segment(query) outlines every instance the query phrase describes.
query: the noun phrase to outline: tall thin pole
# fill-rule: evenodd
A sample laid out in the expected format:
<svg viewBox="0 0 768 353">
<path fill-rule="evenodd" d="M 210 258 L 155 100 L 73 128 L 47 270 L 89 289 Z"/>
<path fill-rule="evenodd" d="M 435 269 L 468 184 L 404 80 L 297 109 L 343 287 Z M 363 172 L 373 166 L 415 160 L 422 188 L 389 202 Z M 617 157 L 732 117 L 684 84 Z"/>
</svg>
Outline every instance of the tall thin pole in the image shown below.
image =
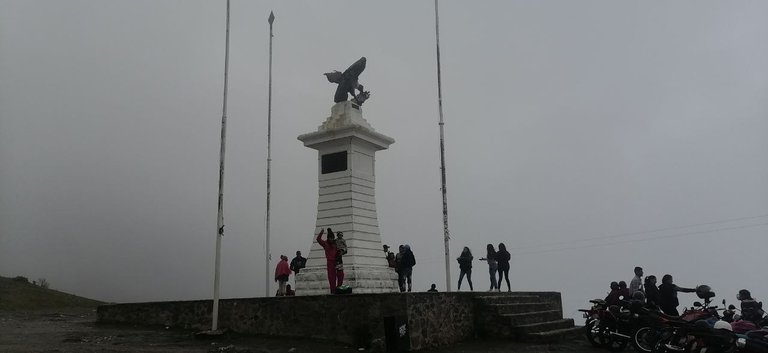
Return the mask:
<svg viewBox="0 0 768 353">
<path fill-rule="evenodd" d="M 219 180 L 218 203 L 217 229 L 216 240 L 215 269 L 212 321 L 212 331 L 216 331 L 218 324 L 219 291 L 220 281 L 220 265 L 221 241 L 224 233 L 223 210 L 223 188 L 225 164 L 226 132 L 227 110 L 228 74 L 229 48 L 230 9 L 230 0 L 227 0 L 226 11 L 226 29 L 225 52 L 224 81 L 221 131 L 220 154 L 220 165 Z"/>
<path fill-rule="evenodd" d="M 265 265 L 265 296 L 270 297 L 270 284 L 271 284 L 269 272 L 271 256 L 270 249 L 270 211 L 271 189 L 271 116 L 272 94 L 272 48 L 274 15 L 271 10 L 268 20 L 270 29 L 269 48 L 269 73 L 268 106 L 268 121 L 267 140 L 268 144 L 267 153 L 267 175 L 266 212 L 266 239 L 265 250 L 266 254 Z"/>
<path fill-rule="evenodd" d="M 446 285 L 446 290 L 451 292 L 450 257 L 450 250 L 449 246 L 450 236 L 448 225 L 447 191 L 446 186 L 445 148 L 444 147 L 444 126 L 442 100 L 441 77 L 440 49 L 439 40 L 439 27 L 438 0 L 435 1 L 436 47 L 437 72 L 438 88 L 439 125 L 440 135 L 441 180 L 442 201 L 443 211 L 444 241 L 445 263 Z"/>
</svg>

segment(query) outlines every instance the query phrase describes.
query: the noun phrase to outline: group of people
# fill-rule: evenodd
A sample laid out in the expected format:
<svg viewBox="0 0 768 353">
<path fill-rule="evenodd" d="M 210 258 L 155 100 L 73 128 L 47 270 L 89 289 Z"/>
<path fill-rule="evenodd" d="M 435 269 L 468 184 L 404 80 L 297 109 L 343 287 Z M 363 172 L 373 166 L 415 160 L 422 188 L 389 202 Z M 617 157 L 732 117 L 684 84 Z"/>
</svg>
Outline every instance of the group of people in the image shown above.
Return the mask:
<svg viewBox="0 0 768 353">
<path fill-rule="evenodd" d="M 343 285 L 344 275 L 343 256 L 347 254 L 348 248 L 342 231 L 334 233 L 331 228 L 327 228 L 327 235 L 325 240 L 322 237 L 326 230 L 322 228 L 316 237 L 316 241 L 324 250 L 326 260 L 328 280 L 331 294 L 336 293 L 336 290 Z M 289 266 L 287 256 L 281 255 L 275 270 L 275 281 L 280 285 L 276 296 L 291 296 L 296 294 L 287 283 L 292 272 L 297 275 L 306 265 L 307 259 L 302 256 L 300 251 L 297 250 L 295 259 L 292 259 Z"/>
<path fill-rule="evenodd" d="M 643 298 L 649 304 L 655 305 L 666 314 L 670 315 L 679 316 L 677 308 L 679 306 L 678 293 L 681 292 L 687 293 L 696 291 L 696 288 L 687 288 L 678 286 L 673 283 L 673 277 L 666 273 L 662 278 L 662 283 L 657 286 L 657 279 L 655 275 L 646 276 L 643 280 L 643 268 L 638 266 L 634 270 L 634 275 L 628 287 L 626 281 L 610 282 L 610 291 L 605 300 L 608 305 L 619 305 L 622 300 L 629 300 L 632 298 Z M 642 296 L 635 295 L 638 292 L 642 292 Z"/>
<path fill-rule="evenodd" d="M 412 279 L 413 267 L 415 266 L 416 262 L 414 254 L 411 249 L 410 245 L 406 244 L 404 245 L 399 245 L 397 255 L 390 251 L 388 245 L 383 245 L 383 248 L 388 265 L 390 267 L 394 269 L 398 276 L 398 284 L 400 292 L 412 292 Z"/>
<path fill-rule="evenodd" d="M 289 278 L 292 273 L 298 274 L 302 268 L 306 267 L 306 258 L 302 257 L 301 252 L 296 250 L 296 256 L 291 261 L 289 266 L 287 256 L 283 255 L 280 256 L 280 260 L 277 265 L 275 271 L 275 281 L 279 284 L 276 296 L 294 296 L 295 292 L 288 283 Z"/>
<path fill-rule="evenodd" d="M 607 305 L 620 305 L 622 300 L 643 300 L 648 304 L 657 307 L 663 312 L 668 315 L 678 316 L 680 315 L 677 309 L 679 305 L 678 293 L 681 292 L 685 293 L 696 292 L 696 288 L 687 288 L 679 286 L 673 283 L 673 278 L 670 274 L 666 274 L 662 277 L 661 284 L 657 285 L 657 279 L 655 275 L 650 275 L 643 278 L 643 268 L 638 266 L 634 268 L 634 276 L 630 282 L 629 287 L 625 281 L 611 282 L 610 285 L 611 290 L 605 299 Z M 762 317 L 762 305 L 754 300 L 748 290 L 743 289 L 738 292 L 737 299 L 741 302 L 742 316 L 751 316 Z"/>
<path fill-rule="evenodd" d="M 347 254 L 347 246 L 343 236 L 343 232 L 333 232 L 331 228 L 320 230 L 316 237 L 316 241 L 324 250 L 326 261 L 326 267 L 330 293 L 335 294 L 338 288 L 344 284 L 344 275 L 343 256 Z M 399 245 L 397 254 L 391 251 L 389 245 L 382 245 L 389 268 L 393 268 L 398 276 L 398 285 L 400 292 L 412 292 L 413 268 L 416 264 L 415 255 L 408 244 Z M 503 243 L 498 243 L 498 252 L 491 243 L 487 245 L 486 255 L 478 260 L 487 262 L 491 284 L 489 291 L 500 291 L 502 280 L 506 280 L 507 290 L 511 291 L 509 276 L 510 262 L 511 256 Z M 287 283 L 291 273 L 298 274 L 306 265 L 306 258 L 301 256 L 301 252 L 297 251 L 294 259 L 288 265 L 288 258 L 283 254 L 275 270 L 275 281 L 279 283 L 278 296 L 295 295 Z M 458 260 L 460 271 L 458 286 L 459 291 L 465 275 L 470 286 L 470 290 L 474 290 L 471 277 L 472 273 L 472 263 L 474 259 L 471 250 L 465 246 Z M 433 283 L 429 292 L 437 291 Z M 322 238 L 327 230 L 326 239 Z"/>
<path fill-rule="evenodd" d="M 510 262 L 511 256 L 503 243 L 499 243 L 497 252 L 492 244 L 487 244 L 486 256 L 478 260 L 488 262 L 490 281 L 491 285 L 489 291 L 500 291 L 503 278 L 506 282 L 508 291 L 511 291 L 509 276 Z M 460 290 L 463 279 L 466 276 L 468 282 L 471 290 L 474 290 L 471 278 L 473 256 L 471 251 L 468 247 L 464 247 L 462 252 L 457 260 L 459 264 L 460 272 L 458 283 L 458 290 Z M 496 277 L 498 273 L 498 280 Z"/>
</svg>

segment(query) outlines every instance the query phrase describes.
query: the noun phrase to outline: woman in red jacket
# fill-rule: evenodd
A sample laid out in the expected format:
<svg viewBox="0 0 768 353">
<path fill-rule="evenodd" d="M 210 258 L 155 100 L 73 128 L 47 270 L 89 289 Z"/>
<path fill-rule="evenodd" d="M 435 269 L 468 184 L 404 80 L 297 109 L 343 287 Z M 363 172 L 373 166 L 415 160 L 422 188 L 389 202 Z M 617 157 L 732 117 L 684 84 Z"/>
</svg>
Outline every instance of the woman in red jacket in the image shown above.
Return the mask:
<svg viewBox="0 0 768 353">
<path fill-rule="evenodd" d="M 337 269 L 337 263 L 338 251 L 336 246 L 334 234 L 330 231 L 329 227 L 329 232 L 327 236 L 327 240 L 323 240 L 322 236 L 324 232 L 323 228 L 315 238 L 324 250 L 326 258 L 328 280 L 330 289 L 330 293 L 334 294 L 337 286 L 343 281 L 343 270 L 339 271 Z"/>
<path fill-rule="evenodd" d="M 286 292 L 286 284 L 288 281 L 291 272 L 290 268 L 288 264 L 288 258 L 284 255 L 279 256 L 281 259 L 278 263 L 276 267 L 275 274 L 275 281 L 279 283 L 278 296 L 285 296 Z"/>
</svg>

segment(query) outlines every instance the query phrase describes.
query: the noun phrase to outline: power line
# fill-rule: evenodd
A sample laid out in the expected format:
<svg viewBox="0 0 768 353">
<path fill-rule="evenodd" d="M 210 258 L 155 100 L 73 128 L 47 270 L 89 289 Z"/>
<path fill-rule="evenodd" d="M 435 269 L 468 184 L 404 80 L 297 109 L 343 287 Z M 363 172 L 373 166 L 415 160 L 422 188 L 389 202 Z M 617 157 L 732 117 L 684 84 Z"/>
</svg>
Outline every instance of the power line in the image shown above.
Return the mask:
<svg viewBox="0 0 768 353">
<path fill-rule="evenodd" d="M 545 250 L 526 252 L 512 253 L 512 255 L 525 255 L 546 253 L 564 251 L 569 250 L 589 248 L 623 244 L 647 241 L 692 235 L 718 232 L 732 230 L 753 228 L 768 225 L 768 223 L 755 224 L 738 226 L 723 228 L 709 230 L 688 232 L 669 235 L 657 236 L 648 238 L 619 241 L 610 242 L 598 244 L 594 244 Z"/>
<path fill-rule="evenodd" d="M 594 236 L 585 238 L 575 239 L 564 241 L 559 241 L 543 243 L 525 246 L 514 247 L 510 247 L 510 250 L 518 250 L 535 248 L 544 246 L 565 244 L 582 242 L 587 241 L 605 239 L 625 237 L 662 232 L 667 231 L 674 230 L 718 224 L 768 217 L 768 213 L 763 215 L 743 217 L 707 222 L 685 225 L 654 229 L 653 230 L 629 232 L 610 235 Z"/>
</svg>

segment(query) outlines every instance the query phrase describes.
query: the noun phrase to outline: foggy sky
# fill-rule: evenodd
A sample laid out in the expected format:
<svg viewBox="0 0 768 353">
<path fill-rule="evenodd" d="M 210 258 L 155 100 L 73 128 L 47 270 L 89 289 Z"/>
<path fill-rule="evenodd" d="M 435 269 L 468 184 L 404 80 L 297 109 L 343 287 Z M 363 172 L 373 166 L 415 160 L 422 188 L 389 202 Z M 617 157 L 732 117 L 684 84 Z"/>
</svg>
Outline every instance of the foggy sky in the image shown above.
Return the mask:
<svg viewBox="0 0 768 353">
<path fill-rule="evenodd" d="M 453 281 L 458 277 L 457 255 L 465 245 L 481 258 L 486 244 L 504 242 L 512 253 L 513 289 L 562 291 L 566 317 L 592 297 L 603 297 L 611 280 L 630 280 L 636 264 L 658 277 L 670 272 L 681 287 L 709 283 L 721 298 L 734 302 L 737 289 L 750 288 L 757 299 L 768 299 L 768 284 L 754 281 L 765 268 L 768 237 L 768 4 L 763 2 L 449 1 L 440 2 L 443 85 Z M 48 279 L 53 288 L 101 300 L 122 302 L 211 298 L 212 294 L 224 51 L 225 1 L 10 1 L 0 1 L 0 275 Z M 377 209 L 384 244 L 410 244 L 417 257 L 413 287 L 425 291 L 432 282 L 444 289 L 433 2 L 280 1 L 258 2 L 234 0 L 232 6 L 228 136 L 225 183 L 225 232 L 222 251 L 222 297 L 250 297 L 264 294 L 268 11 L 275 11 L 272 172 L 272 258 L 310 250 L 317 207 L 316 151 L 304 147 L 295 137 L 314 130 L 330 113 L 334 88 L 321 73 L 345 68 L 363 55 L 369 62 L 359 81 L 373 92 L 362 113 L 376 130 L 397 139 L 390 149 L 377 153 Z M 485 265 L 474 262 L 475 290 L 487 290 L 489 282 Z M 691 304 L 693 295 L 680 295 L 682 304 Z"/>
</svg>

